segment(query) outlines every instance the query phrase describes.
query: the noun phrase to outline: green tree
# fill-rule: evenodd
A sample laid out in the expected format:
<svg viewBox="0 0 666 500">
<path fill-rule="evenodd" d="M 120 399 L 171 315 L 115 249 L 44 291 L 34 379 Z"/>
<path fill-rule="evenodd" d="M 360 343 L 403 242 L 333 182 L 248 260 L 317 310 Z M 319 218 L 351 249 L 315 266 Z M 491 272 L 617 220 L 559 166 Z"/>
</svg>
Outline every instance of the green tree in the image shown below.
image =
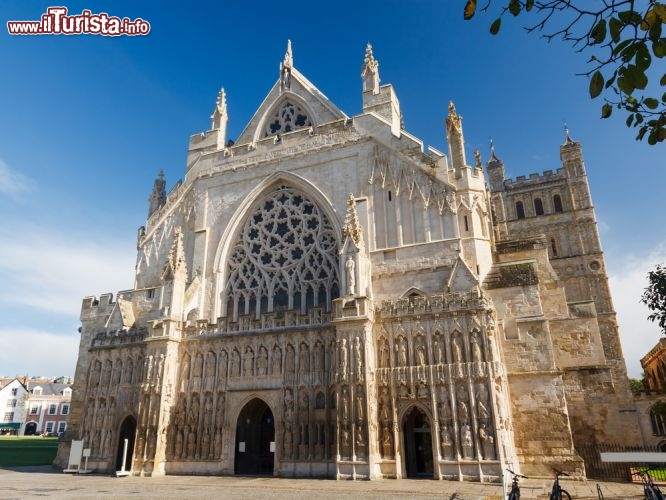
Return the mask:
<svg viewBox="0 0 666 500">
<path fill-rule="evenodd" d="M 604 103 L 601 108 L 601 118 L 609 118 L 615 108 L 627 113 L 626 125 L 638 129 L 637 140 L 642 140 L 647 134 L 647 141 L 651 146 L 666 139 L 666 74 L 653 59 L 663 59 L 666 55 L 666 39 L 662 35 L 662 28 L 666 21 L 666 4 L 655 0 L 605 0 L 601 1 L 581 0 L 485 0 L 485 4 L 479 10 L 486 13 L 494 6 L 498 16 L 490 26 L 490 33 L 494 35 L 499 32 L 503 17 L 508 13 L 514 16 L 525 15 L 530 17 L 531 23 L 525 29 L 530 33 L 539 31 L 548 42 L 558 38 L 572 43 L 574 50 L 590 54 L 588 71 L 581 73 L 589 78 L 589 92 L 592 99 L 602 96 Z M 464 9 L 464 19 L 471 19 L 477 11 L 477 0 L 467 0 Z"/>
<path fill-rule="evenodd" d="M 644 379 L 629 378 L 629 384 L 631 392 L 634 394 L 640 393 L 641 391 L 645 390 L 644 381 Z"/>
<path fill-rule="evenodd" d="M 641 297 L 640 301 L 645 304 L 652 312 L 648 317 L 649 321 L 657 322 L 663 334 L 666 334 L 666 267 L 662 265 L 657 265 L 656 268 L 648 273 L 648 285 L 645 289 Z"/>
</svg>

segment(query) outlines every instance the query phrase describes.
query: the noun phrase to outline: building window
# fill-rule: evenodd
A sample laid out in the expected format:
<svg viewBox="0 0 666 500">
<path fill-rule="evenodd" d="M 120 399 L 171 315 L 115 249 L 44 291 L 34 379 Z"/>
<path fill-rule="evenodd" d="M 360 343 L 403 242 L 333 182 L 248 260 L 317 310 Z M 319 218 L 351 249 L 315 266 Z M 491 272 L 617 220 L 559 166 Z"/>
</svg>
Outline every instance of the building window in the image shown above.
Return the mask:
<svg viewBox="0 0 666 500">
<path fill-rule="evenodd" d="M 33 394 L 36 395 L 42 395 L 42 388 L 40 387 L 36 387 L 35 389 L 34 387 Z"/>
<path fill-rule="evenodd" d="M 69 411 L 69 404 L 66 403 L 62 405 L 61 410 L 61 415 L 68 415 Z"/>
<path fill-rule="evenodd" d="M 13 395 L 11 396 L 16 396 L 18 392 L 18 388 L 12 388 L 11 394 Z"/>
<path fill-rule="evenodd" d="M 146 290 L 147 299 L 154 299 L 155 295 L 155 289 L 153 288 Z"/>
<path fill-rule="evenodd" d="M 66 422 L 59 422 L 58 427 L 58 433 L 64 433 L 66 429 L 67 425 Z"/>
<path fill-rule="evenodd" d="M 525 213 L 523 204 L 521 201 L 517 201 L 519 202 L 516 202 L 516 214 L 518 219 L 524 219 L 525 217 Z"/>
<path fill-rule="evenodd" d="M 48 414 L 51 415 L 55 415 L 56 413 L 57 405 L 55 404 L 51 404 L 49 405 Z"/>
<path fill-rule="evenodd" d="M 35 415 L 39 414 L 39 406 L 31 406 L 30 411 L 30 415 Z"/>
<path fill-rule="evenodd" d="M 16 407 L 17 401 L 16 399 L 9 399 L 7 402 L 7 407 Z"/>
<path fill-rule="evenodd" d="M 653 433 L 653 434 L 657 436 L 661 436 L 666 435 L 666 422 L 664 418 L 664 415 L 660 412 L 655 411 L 654 406 L 650 411 L 650 415 Z"/>
<path fill-rule="evenodd" d="M 557 194 L 553 196 L 553 203 L 555 212 L 559 213 L 564 211 L 563 210 L 562 201 L 560 196 L 561 195 Z"/>
<path fill-rule="evenodd" d="M 535 213 L 538 217 L 540 215 L 544 215 L 544 210 L 542 201 L 539 197 L 534 199 L 534 205 Z"/>
<path fill-rule="evenodd" d="M 554 238 L 551 238 L 550 242 L 551 242 L 552 255 L 555 257 L 558 255 L 557 250 L 556 242 Z"/>
<path fill-rule="evenodd" d="M 392 200 L 392 193 L 389 189 L 388 194 L 388 201 L 391 202 Z"/>
<path fill-rule="evenodd" d="M 465 231 L 469 231 L 469 227 L 468 218 L 466 214 L 464 217 L 464 223 Z"/>
<path fill-rule="evenodd" d="M 52 433 L 54 429 L 54 422 L 47 422 L 46 424 L 45 431 L 48 433 Z"/>
<path fill-rule="evenodd" d="M 4 421 L 7 422 L 12 422 L 14 418 L 14 412 L 6 412 L 4 415 Z"/>
</svg>

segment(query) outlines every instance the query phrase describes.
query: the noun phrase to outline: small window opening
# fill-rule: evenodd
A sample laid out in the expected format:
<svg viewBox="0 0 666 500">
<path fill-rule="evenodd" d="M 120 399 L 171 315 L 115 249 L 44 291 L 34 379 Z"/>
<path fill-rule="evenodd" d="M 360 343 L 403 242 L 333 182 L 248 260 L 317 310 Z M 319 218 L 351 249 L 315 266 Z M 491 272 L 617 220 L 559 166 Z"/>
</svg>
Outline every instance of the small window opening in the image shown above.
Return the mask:
<svg viewBox="0 0 666 500">
<path fill-rule="evenodd" d="M 561 195 L 557 194 L 553 196 L 553 203 L 555 212 L 559 213 L 564 211 L 563 210 L 562 201 L 560 196 Z"/>
<path fill-rule="evenodd" d="M 469 229 L 468 218 L 466 214 L 464 217 L 464 223 L 465 231 L 469 231 Z"/>
<path fill-rule="evenodd" d="M 534 203 L 535 213 L 537 216 L 542 215 L 544 215 L 544 210 L 542 200 L 539 198 L 535 198 Z"/>
<path fill-rule="evenodd" d="M 517 218 L 520 219 L 524 219 L 525 217 L 525 213 L 523 204 L 521 201 L 517 201 L 519 202 L 516 202 L 516 210 Z"/>
<path fill-rule="evenodd" d="M 392 193 L 389 189 L 388 194 L 388 201 L 391 202 L 392 200 Z"/>
<path fill-rule="evenodd" d="M 551 238 L 551 247 L 553 256 L 555 256 L 555 258 L 558 254 L 557 249 L 556 242 L 554 238 Z"/>
</svg>

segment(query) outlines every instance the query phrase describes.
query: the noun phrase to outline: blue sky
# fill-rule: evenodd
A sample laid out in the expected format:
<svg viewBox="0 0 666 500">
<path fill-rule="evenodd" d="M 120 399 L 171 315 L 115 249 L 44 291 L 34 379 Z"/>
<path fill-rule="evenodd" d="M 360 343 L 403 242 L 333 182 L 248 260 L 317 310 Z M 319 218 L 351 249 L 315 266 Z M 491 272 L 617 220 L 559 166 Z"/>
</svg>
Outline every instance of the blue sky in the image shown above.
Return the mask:
<svg viewBox="0 0 666 500">
<path fill-rule="evenodd" d="M 640 374 L 639 358 L 658 341 L 658 328 L 645 320 L 647 309 L 638 302 L 649 269 L 666 260 L 666 236 L 662 219 L 666 210 L 664 145 L 652 146 L 634 141 L 635 131 L 627 129 L 621 116 L 600 120 L 601 101 L 589 101 L 586 78 L 575 75 L 585 70 L 587 58 L 560 41 L 548 43 L 520 28 L 527 19 L 505 19 L 499 36 L 487 33 L 494 16 L 478 16 L 470 22 L 462 21 L 463 0 L 405 2 L 388 0 L 357 2 L 198 2 L 195 8 L 171 1 L 66 2 L 70 14 L 85 10 L 134 19 L 139 17 L 151 23 L 150 35 L 133 37 L 71 36 L 10 36 L 3 26 L 9 20 L 38 20 L 52 3 L 9 1 L 0 6 L 3 32 L 0 36 L 0 119 L 0 316 L 0 374 L 73 375 L 78 346 L 79 311 L 82 297 L 132 288 L 137 228 L 145 223 L 148 196 L 158 170 L 164 169 L 169 188 L 184 175 L 188 136 L 207 129 L 219 87 L 226 88 L 230 118 L 229 137 L 237 137 L 276 79 L 288 37 L 292 40 L 295 66 L 350 117 L 361 110 L 361 69 L 366 42 L 372 42 L 383 82 L 393 84 L 399 98 L 407 130 L 435 148 L 446 151 L 444 120 L 451 99 L 462 116 L 469 160 L 477 147 L 487 160 L 491 137 L 511 177 L 558 168 L 565 121 L 573 138 L 582 142 L 630 375 Z"/>
</svg>

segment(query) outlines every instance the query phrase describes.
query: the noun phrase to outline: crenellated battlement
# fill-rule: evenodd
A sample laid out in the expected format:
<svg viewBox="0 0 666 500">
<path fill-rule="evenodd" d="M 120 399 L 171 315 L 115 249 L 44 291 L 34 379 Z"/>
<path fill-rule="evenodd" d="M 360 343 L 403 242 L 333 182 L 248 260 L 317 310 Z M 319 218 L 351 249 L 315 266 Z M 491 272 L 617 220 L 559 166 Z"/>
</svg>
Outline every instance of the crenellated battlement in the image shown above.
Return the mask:
<svg viewBox="0 0 666 500">
<path fill-rule="evenodd" d="M 519 175 L 514 179 L 509 178 L 504 180 L 504 186 L 508 189 L 517 189 L 525 187 L 532 187 L 545 182 L 552 182 L 566 179 L 566 170 L 562 167 L 555 171 L 551 170 L 547 170 L 542 173 L 532 173 L 527 176 L 523 175 Z"/>
</svg>

